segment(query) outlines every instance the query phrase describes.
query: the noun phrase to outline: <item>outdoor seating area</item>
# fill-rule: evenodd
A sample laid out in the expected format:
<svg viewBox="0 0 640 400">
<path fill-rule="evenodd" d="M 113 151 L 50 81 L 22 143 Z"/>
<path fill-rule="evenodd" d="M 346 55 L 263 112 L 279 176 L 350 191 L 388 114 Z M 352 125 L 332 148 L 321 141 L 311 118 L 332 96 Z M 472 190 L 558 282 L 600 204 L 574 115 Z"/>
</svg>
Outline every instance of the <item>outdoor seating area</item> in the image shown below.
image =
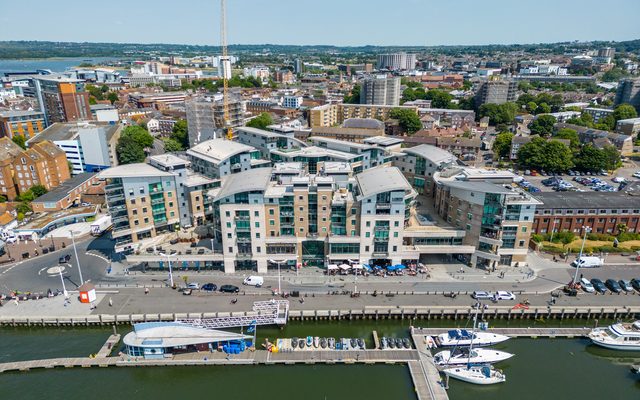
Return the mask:
<svg viewBox="0 0 640 400">
<path fill-rule="evenodd" d="M 412 276 L 416 276 L 419 274 L 428 274 L 428 269 L 423 263 L 414 263 L 406 265 L 402 264 L 389 265 L 385 266 L 364 264 L 350 260 L 346 263 L 340 264 L 329 264 L 324 273 L 331 276 L 340 275 L 355 275 L 370 276 L 370 275 L 383 277 L 390 276 L 401 276 L 405 275 Z"/>
</svg>

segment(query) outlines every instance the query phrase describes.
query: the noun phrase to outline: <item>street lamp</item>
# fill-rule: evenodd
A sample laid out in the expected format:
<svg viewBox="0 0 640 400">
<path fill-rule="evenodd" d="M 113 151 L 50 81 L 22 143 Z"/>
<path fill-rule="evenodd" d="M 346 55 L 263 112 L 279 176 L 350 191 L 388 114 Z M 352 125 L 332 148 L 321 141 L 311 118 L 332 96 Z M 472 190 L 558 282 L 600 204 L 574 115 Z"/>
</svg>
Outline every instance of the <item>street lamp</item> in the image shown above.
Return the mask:
<svg viewBox="0 0 640 400">
<path fill-rule="evenodd" d="M 555 234 L 555 229 L 557 221 L 557 220 L 554 216 L 554 220 L 551 234 L 550 238 L 550 242 L 552 243 L 554 232 Z"/>
<path fill-rule="evenodd" d="M 67 298 L 68 300 L 68 292 L 67 292 L 62 273 L 62 266 L 58 266 L 58 269 L 62 285 L 63 289 L 63 294 L 66 300 Z"/>
<path fill-rule="evenodd" d="M 75 241 L 75 233 L 72 229 L 72 231 L 70 231 L 72 240 L 73 247 L 77 264 L 79 273 L 80 281 L 80 285 L 84 284 L 81 268 L 79 260 L 76 246 Z"/>
<path fill-rule="evenodd" d="M 169 269 L 169 273 L 170 285 L 172 289 L 174 287 L 174 283 L 172 271 L 172 267 L 170 259 L 170 257 L 175 254 L 168 253 L 170 254 L 160 253 L 159 254 L 160 256 L 167 257 L 167 261 Z"/>
<path fill-rule="evenodd" d="M 580 265 L 580 261 L 582 258 L 584 248 L 586 240 L 587 234 L 590 232 L 591 228 L 587 226 L 583 226 L 584 232 L 583 240 L 578 258 L 578 260 L 576 263 L 576 271 L 571 285 L 575 285 L 577 281 L 577 278 Z"/>
<path fill-rule="evenodd" d="M 272 259 L 268 261 L 277 265 L 278 271 L 278 294 L 282 293 L 281 292 L 281 277 L 280 264 L 287 261 L 280 261 L 272 260 Z"/>
</svg>

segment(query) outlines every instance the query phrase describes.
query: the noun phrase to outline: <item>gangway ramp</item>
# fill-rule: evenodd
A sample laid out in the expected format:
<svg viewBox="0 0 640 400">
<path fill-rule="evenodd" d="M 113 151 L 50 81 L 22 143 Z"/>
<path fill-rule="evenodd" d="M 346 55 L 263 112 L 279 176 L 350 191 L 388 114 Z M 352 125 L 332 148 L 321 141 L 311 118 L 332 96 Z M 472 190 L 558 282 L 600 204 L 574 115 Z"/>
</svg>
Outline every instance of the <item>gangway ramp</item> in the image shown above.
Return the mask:
<svg viewBox="0 0 640 400">
<path fill-rule="evenodd" d="M 176 319 L 176 322 L 182 323 L 197 327 L 208 329 L 218 329 L 240 327 L 254 325 L 284 325 L 287 323 L 289 311 L 289 300 L 275 300 L 259 301 L 253 303 L 253 311 L 244 315 L 233 315 L 221 317 L 207 318 L 188 318 Z"/>
</svg>

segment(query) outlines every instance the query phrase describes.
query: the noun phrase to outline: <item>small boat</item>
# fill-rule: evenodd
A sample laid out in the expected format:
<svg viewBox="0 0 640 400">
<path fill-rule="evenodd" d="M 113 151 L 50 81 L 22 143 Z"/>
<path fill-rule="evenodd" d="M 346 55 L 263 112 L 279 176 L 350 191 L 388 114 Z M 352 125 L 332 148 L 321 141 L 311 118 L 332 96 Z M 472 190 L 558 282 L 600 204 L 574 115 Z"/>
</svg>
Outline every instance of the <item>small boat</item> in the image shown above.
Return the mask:
<svg viewBox="0 0 640 400">
<path fill-rule="evenodd" d="M 363 339 L 362 338 L 358 338 L 357 341 L 359 347 L 364 350 L 365 348 L 365 343 Z"/>
<path fill-rule="evenodd" d="M 473 347 L 491 346 L 508 340 L 510 337 L 503 335 L 496 334 L 488 332 L 479 332 L 469 331 L 465 329 L 457 329 L 453 330 L 450 330 L 446 333 L 435 336 L 434 339 L 437 345 L 442 347 L 465 346 L 469 346 L 473 340 Z"/>
<path fill-rule="evenodd" d="M 472 366 L 448 368 L 443 370 L 446 375 L 452 378 L 458 379 L 469 383 L 481 385 L 487 385 L 505 382 L 506 376 L 499 370 L 494 369 L 491 365 L 480 365 L 478 366 Z"/>
<path fill-rule="evenodd" d="M 588 335 L 589 339 L 595 344 L 599 346 L 615 350 L 634 351 L 640 351 L 640 320 L 633 323 L 617 323 L 607 327 L 595 328 Z"/>
<path fill-rule="evenodd" d="M 395 347 L 395 342 L 394 338 L 388 338 L 388 346 L 390 349 L 394 349 L 396 346 Z"/>
<path fill-rule="evenodd" d="M 335 349 L 338 350 L 342 350 L 343 348 L 342 342 L 342 338 L 339 338 L 335 343 Z"/>
<path fill-rule="evenodd" d="M 411 348 L 411 344 L 409 339 L 408 338 L 404 338 L 406 339 L 403 339 L 403 344 L 406 349 L 410 349 Z"/>
<path fill-rule="evenodd" d="M 323 338 L 320 339 L 320 344 L 321 348 L 325 349 L 327 346 L 327 339 L 323 337 Z"/>
<path fill-rule="evenodd" d="M 630 369 L 633 373 L 638 374 L 640 375 L 640 364 L 636 365 L 632 365 L 630 368 Z"/>
<path fill-rule="evenodd" d="M 299 342 L 299 347 L 300 349 L 304 349 L 305 347 L 305 341 L 304 339 L 300 339 Z"/>
<path fill-rule="evenodd" d="M 358 346 L 357 339 L 353 338 L 351 338 L 350 341 L 350 345 L 352 349 L 356 349 Z"/>
<path fill-rule="evenodd" d="M 382 337 L 380 343 L 381 349 L 387 349 L 388 345 L 387 339 L 386 337 Z"/>
<path fill-rule="evenodd" d="M 472 364 L 491 364 L 506 360 L 514 356 L 514 354 L 509 353 L 492 349 L 486 349 L 482 348 L 478 349 L 471 349 L 457 348 L 452 351 L 448 350 L 444 350 L 438 353 L 434 357 L 435 364 L 440 366 Z"/>
<path fill-rule="evenodd" d="M 306 341 L 307 348 L 308 347 L 312 347 L 313 343 L 313 337 L 311 336 L 307 336 Z"/>
<path fill-rule="evenodd" d="M 400 338 L 395 338 L 396 347 L 399 349 L 403 348 L 403 340 Z"/>
<path fill-rule="evenodd" d="M 298 341 L 299 339 L 295 337 L 294 336 L 291 340 L 291 345 L 293 349 L 296 349 L 298 346 Z"/>
<path fill-rule="evenodd" d="M 328 340 L 328 345 L 330 349 L 335 349 L 335 339 L 332 337 L 331 336 Z"/>
<path fill-rule="evenodd" d="M 313 344 L 315 348 L 318 348 L 319 346 L 320 338 L 316 336 L 316 337 L 313 338 Z"/>
<path fill-rule="evenodd" d="M 342 338 L 342 346 L 343 350 L 350 350 L 350 343 L 349 339 L 345 338 Z"/>
</svg>

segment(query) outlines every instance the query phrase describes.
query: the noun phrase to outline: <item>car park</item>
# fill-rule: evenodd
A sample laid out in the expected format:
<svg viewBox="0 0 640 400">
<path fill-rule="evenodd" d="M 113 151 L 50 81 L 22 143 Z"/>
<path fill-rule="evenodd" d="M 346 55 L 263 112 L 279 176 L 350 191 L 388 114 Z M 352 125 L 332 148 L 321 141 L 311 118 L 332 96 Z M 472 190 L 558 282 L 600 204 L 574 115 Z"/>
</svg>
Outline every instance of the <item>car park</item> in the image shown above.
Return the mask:
<svg viewBox="0 0 640 400">
<path fill-rule="evenodd" d="M 626 181 L 627 180 L 623 177 L 617 176 L 612 179 L 612 182 L 617 183 L 621 183 Z"/>
<path fill-rule="evenodd" d="M 239 292 L 239 288 L 237 286 L 226 284 L 227 285 L 222 285 L 219 290 L 220 292 L 227 293 L 237 293 Z"/>
<path fill-rule="evenodd" d="M 634 289 L 631 284 L 629 280 L 626 280 L 622 279 L 618 281 L 618 283 L 622 289 L 623 290 L 626 292 L 633 292 Z"/>
<path fill-rule="evenodd" d="M 586 278 L 582 278 L 580 281 L 580 285 L 583 290 L 588 293 L 592 293 L 595 292 L 595 289 L 593 285 Z"/>
<path fill-rule="evenodd" d="M 599 293 L 604 294 L 607 292 L 607 288 L 603 282 L 599 279 L 596 278 L 592 279 L 591 278 L 591 283 L 596 291 Z"/>
<path fill-rule="evenodd" d="M 215 292 L 217 289 L 217 285 L 216 285 L 213 283 L 205 283 L 201 288 L 202 291 Z"/>
<path fill-rule="evenodd" d="M 491 292 L 483 291 L 474 291 L 471 296 L 473 298 L 477 300 L 485 300 L 492 299 L 495 297 L 494 296 Z"/>
<path fill-rule="evenodd" d="M 199 283 L 195 282 L 190 282 L 192 283 L 188 283 L 187 286 L 188 289 L 196 290 L 200 289 L 200 287 Z"/>
<path fill-rule="evenodd" d="M 512 292 L 504 291 L 497 291 L 494 297 L 495 300 L 514 300 L 517 298 L 516 297 Z"/>
<path fill-rule="evenodd" d="M 614 293 L 620 293 L 622 290 L 620 286 L 616 280 L 612 279 L 607 279 L 605 282 L 606 287 Z"/>
</svg>

